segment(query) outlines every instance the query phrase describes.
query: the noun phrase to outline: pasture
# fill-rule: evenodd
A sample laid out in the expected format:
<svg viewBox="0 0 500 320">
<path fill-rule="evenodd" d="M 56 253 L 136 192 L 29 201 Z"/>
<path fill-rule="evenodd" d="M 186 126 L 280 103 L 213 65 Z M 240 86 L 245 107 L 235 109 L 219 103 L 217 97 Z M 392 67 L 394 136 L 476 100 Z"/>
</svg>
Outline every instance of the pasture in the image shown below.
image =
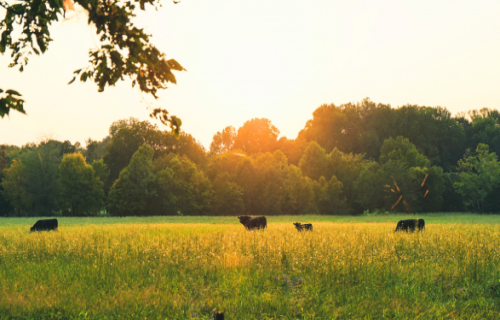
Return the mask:
<svg viewBox="0 0 500 320">
<path fill-rule="evenodd" d="M 426 219 L 426 232 L 410 234 L 394 232 L 398 219 L 413 218 L 407 215 L 374 216 L 364 217 L 302 216 L 268 217 L 268 230 L 250 232 L 245 230 L 236 217 L 80 218 L 59 218 L 59 231 L 29 234 L 29 228 L 37 218 L 0 218 L 0 319 L 210 319 L 213 308 L 224 311 L 227 319 L 468 319 L 500 319 L 500 216 L 461 214 L 454 215 L 428 214 L 420 217 Z M 314 231 L 299 233 L 291 223 L 296 221 L 314 223 Z"/>
</svg>

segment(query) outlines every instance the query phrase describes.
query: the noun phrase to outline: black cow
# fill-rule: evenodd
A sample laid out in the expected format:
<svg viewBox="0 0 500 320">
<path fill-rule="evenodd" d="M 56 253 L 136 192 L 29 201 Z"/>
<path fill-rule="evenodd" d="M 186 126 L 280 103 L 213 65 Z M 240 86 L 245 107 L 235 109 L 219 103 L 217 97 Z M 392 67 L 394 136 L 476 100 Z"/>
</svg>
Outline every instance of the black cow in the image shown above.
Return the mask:
<svg viewBox="0 0 500 320">
<path fill-rule="evenodd" d="M 398 222 L 395 232 L 400 231 L 404 231 L 408 232 L 409 231 L 414 232 L 417 227 L 419 231 L 421 230 L 425 230 L 425 221 L 422 219 L 409 219 L 407 220 L 402 220 Z"/>
<path fill-rule="evenodd" d="M 305 229 L 307 231 L 313 231 L 313 225 L 309 223 L 310 224 L 303 224 L 296 222 L 298 223 L 293 223 L 299 232 Z"/>
<path fill-rule="evenodd" d="M 58 226 L 58 220 L 56 219 L 46 219 L 44 220 L 38 220 L 33 226 L 30 230 L 31 232 L 38 231 L 46 231 L 57 230 Z"/>
<path fill-rule="evenodd" d="M 258 229 L 263 229 L 267 227 L 267 220 L 265 216 L 256 217 L 246 216 L 239 216 L 240 223 L 244 225 L 247 230 Z"/>
</svg>

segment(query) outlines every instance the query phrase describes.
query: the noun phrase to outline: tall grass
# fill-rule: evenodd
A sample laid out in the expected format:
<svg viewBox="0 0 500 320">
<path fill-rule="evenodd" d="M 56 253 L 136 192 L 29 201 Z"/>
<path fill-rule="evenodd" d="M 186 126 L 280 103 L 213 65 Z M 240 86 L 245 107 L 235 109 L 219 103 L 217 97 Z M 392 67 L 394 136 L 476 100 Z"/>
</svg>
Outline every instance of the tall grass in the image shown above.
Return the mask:
<svg viewBox="0 0 500 320">
<path fill-rule="evenodd" d="M 427 232 L 410 234 L 394 233 L 395 223 L 342 223 L 320 222 L 314 224 L 314 232 L 298 233 L 290 223 L 270 223 L 266 231 L 248 232 L 241 225 L 221 224 L 131 224 L 62 226 L 58 232 L 27 233 L 26 228 L 14 226 L 0 228 L 0 319 L 210 319 L 213 308 L 224 311 L 227 319 L 349 319 L 353 318 L 442 319 L 500 318 L 500 225 L 427 224 Z"/>
</svg>

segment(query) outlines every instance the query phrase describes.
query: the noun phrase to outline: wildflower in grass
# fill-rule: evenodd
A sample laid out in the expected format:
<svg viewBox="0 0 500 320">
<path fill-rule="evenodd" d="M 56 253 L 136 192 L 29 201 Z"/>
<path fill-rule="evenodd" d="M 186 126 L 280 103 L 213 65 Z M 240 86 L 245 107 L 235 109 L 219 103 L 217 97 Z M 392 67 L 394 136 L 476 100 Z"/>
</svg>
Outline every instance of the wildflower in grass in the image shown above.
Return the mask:
<svg viewBox="0 0 500 320">
<path fill-rule="evenodd" d="M 294 276 L 293 281 L 294 286 L 298 286 L 302 284 L 303 280 L 303 278 L 301 277 L 295 277 Z"/>
</svg>

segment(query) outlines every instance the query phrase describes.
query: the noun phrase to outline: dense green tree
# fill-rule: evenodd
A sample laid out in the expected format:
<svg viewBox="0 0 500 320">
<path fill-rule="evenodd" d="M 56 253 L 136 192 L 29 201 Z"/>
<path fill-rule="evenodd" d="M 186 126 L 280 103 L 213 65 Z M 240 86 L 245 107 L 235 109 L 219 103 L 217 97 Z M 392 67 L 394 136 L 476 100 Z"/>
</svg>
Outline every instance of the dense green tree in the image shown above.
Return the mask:
<svg viewBox="0 0 500 320">
<path fill-rule="evenodd" d="M 82 154 L 78 153 L 69 153 L 64 155 L 59 168 L 60 184 L 59 203 L 64 215 L 77 216 L 87 216 L 96 215 L 103 208 L 104 202 L 104 198 L 103 183 L 100 179 L 96 177 L 92 166 L 87 164 Z"/>
<path fill-rule="evenodd" d="M 235 182 L 243 188 L 243 197 L 245 213 L 250 214 L 258 214 L 261 207 L 257 200 L 260 192 L 259 187 L 258 170 L 250 157 L 243 157 L 241 161 L 238 164 L 235 171 Z"/>
<path fill-rule="evenodd" d="M 466 127 L 467 131 L 467 143 L 466 147 L 474 150 L 479 143 L 488 145 L 490 151 L 495 153 L 498 155 L 500 151 L 500 116 L 498 111 L 484 108 L 479 110 L 472 110 L 468 112 L 470 120 L 470 125 Z"/>
<path fill-rule="evenodd" d="M 26 176 L 28 182 L 26 188 L 27 192 L 32 195 L 32 205 L 30 215 L 47 216 L 54 215 L 59 209 L 57 205 L 57 198 L 59 187 L 59 165 L 63 156 L 62 151 L 62 143 L 58 141 L 50 140 L 41 143 L 35 146 L 29 146 L 18 155 L 19 158 L 25 166 Z"/>
<path fill-rule="evenodd" d="M 360 211 L 360 208 L 357 208 L 354 199 L 353 192 L 354 184 L 362 169 L 367 164 L 363 154 L 344 153 L 335 148 L 328 156 L 328 177 L 335 176 L 342 184 L 342 188 L 343 196 L 345 197 L 348 210 L 356 210 Z"/>
<path fill-rule="evenodd" d="M 101 160 L 94 160 L 91 165 L 94 171 L 94 173 L 95 177 L 99 179 L 100 181 L 104 183 L 108 178 L 110 173 L 109 170 L 103 160 L 104 159 L 99 159 Z"/>
<path fill-rule="evenodd" d="M 144 144 L 133 155 L 128 166 L 120 172 L 119 178 L 116 180 L 109 191 L 107 209 L 110 214 L 116 216 L 139 215 L 147 215 L 147 204 L 155 194 L 154 184 L 155 176 L 153 172 L 153 159 L 154 151 L 151 146 Z"/>
<path fill-rule="evenodd" d="M 198 170 L 195 164 L 187 158 L 180 158 L 173 154 L 156 160 L 154 165 L 157 172 L 155 205 L 154 206 L 156 214 L 206 215 L 210 213 L 213 194 L 212 186 L 210 180 L 206 178 L 203 172 Z"/>
<path fill-rule="evenodd" d="M 345 205 L 346 201 L 342 194 L 343 184 L 334 176 L 328 181 L 322 176 L 319 180 L 314 182 L 314 189 L 317 206 L 320 214 L 329 215 L 342 215 L 347 213 Z"/>
<path fill-rule="evenodd" d="M 111 138 L 105 149 L 105 153 L 103 158 L 104 162 L 110 170 L 110 174 L 106 183 L 107 186 L 111 186 L 118 177 L 121 171 L 128 166 L 132 157 L 138 149 L 146 143 L 151 146 L 154 142 L 156 126 L 146 121 L 140 121 L 134 118 L 131 118 L 127 120 L 120 120 L 113 123 L 110 127 L 109 132 Z"/>
<path fill-rule="evenodd" d="M 357 104 L 350 103 L 337 106 L 333 104 L 321 106 L 314 111 L 312 120 L 307 121 L 305 128 L 299 133 L 299 138 L 319 143 L 328 153 L 335 148 L 345 153 L 353 153 L 366 154 L 367 158 L 374 160 L 378 159 L 381 146 L 385 140 L 391 137 L 403 136 L 408 139 L 416 146 L 418 151 L 427 157 L 435 165 L 441 166 L 450 171 L 462 155 L 466 139 L 465 129 L 445 108 L 437 107 L 436 108 L 407 105 L 397 108 L 392 108 L 388 105 L 372 103 L 368 98 Z"/>
<path fill-rule="evenodd" d="M 209 163 L 206 170 L 208 176 L 212 181 L 220 174 L 228 173 L 233 180 L 236 173 L 236 170 L 239 164 L 244 158 L 248 158 L 242 150 L 233 150 L 220 154 L 216 155 L 212 155 L 209 160 Z"/>
<path fill-rule="evenodd" d="M 7 146 L 5 145 L 0 145 L 0 216 L 4 216 L 10 214 L 10 212 L 14 210 L 13 209 L 10 204 L 6 197 L 5 197 L 3 192 L 4 190 L 2 186 L 2 182 L 4 178 L 5 174 L 5 169 L 7 169 L 8 161 L 6 150 L 7 150 Z"/>
<path fill-rule="evenodd" d="M 205 150 L 190 134 L 181 133 L 178 137 L 174 134 L 170 132 L 160 131 L 157 126 L 147 121 L 140 121 L 134 118 L 126 120 L 120 120 L 115 122 L 111 125 L 109 130 L 110 136 L 110 142 L 106 145 L 103 160 L 110 170 L 110 174 L 105 185 L 110 186 L 117 179 L 120 172 L 128 165 L 133 154 L 145 143 L 151 146 L 154 150 L 154 157 L 156 158 L 173 153 L 180 155 L 185 155 L 201 167 L 205 167 L 207 159 Z"/>
<path fill-rule="evenodd" d="M 210 146 L 210 154 L 218 154 L 226 152 L 232 149 L 236 135 L 236 131 L 234 127 L 228 126 L 221 131 L 223 132 L 217 132 L 213 137 L 212 142 Z"/>
<path fill-rule="evenodd" d="M 304 177 L 300 169 L 293 165 L 291 165 L 285 168 L 285 175 L 282 188 L 281 186 L 283 194 L 282 213 L 289 215 L 309 214 L 316 213 L 317 209 L 315 201 L 314 187 L 314 183 L 309 177 Z"/>
<path fill-rule="evenodd" d="M 243 188 L 236 183 L 231 181 L 230 176 L 226 173 L 217 176 L 213 183 L 213 192 L 212 211 L 214 215 L 237 215 L 241 214 L 244 210 L 243 195 Z"/>
<path fill-rule="evenodd" d="M 314 180 L 318 180 L 321 176 L 325 176 L 329 177 L 330 170 L 328 157 L 324 149 L 317 143 L 313 141 L 309 145 L 306 149 L 299 163 L 299 167 L 304 175 Z"/>
<path fill-rule="evenodd" d="M 90 164 L 94 161 L 102 159 L 104 155 L 106 146 L 109 142 L 111 137 L 107 136 L 101 141 L 97 141 L 90 138 L 85 141 L 86 145 L 86 149 L 84 154 L 88 163 Z"/>
<path fill-rule="evenodd" d="M 278 150 L 273 153 L 268 152 L 255 155 L 253 160 L 257 175 L 254 179 L 256 180 L 256 191 L 254 201 L 256 201 L 256 206 L 257 211 L 255 213 L 259 212 L 272 215 L 277 215 L 282 214 L 283 188 L 285 176 L 285 167 L 288 165 L 286 156 L 280 151 Z"/>
<path fill-rule="evenodd" d="M 480 212 L 484 212 L 485 200 L 495 187 L 500 184 L 500 166 L 496 153 L 490 153 L 488 145 L 482 144 L 478 144 L 475 154 L 469 154 L 464 159 L 459 161 L 458 165 L 459 173 L 459 179 L 454 184 L 456 191 L 464 197 L 464 202 L 467 206 Z"/>
<path fill-rule="evenodd" d="M 353 197 L 355 202 L 363 211 L 368 210 L 372 211 L 383 207 L 385 194 L 384 196 L 383 184 L 379 173 L 380 165 L 376 162 L 368 162 L 360 172 L 354 183 L 353 190 Z"/>
<path fill-rule="evenodd" d="M 389 138 L 384 143 L 381 149 L 380 162 L 381 166 L 378 172 L 383 184 L 385 193 L 384 201 L 386 209 L 391 210 L 412 212 L 431 211 L 436 211 L 441 209 L 442 201 L 442 194 L 444 187 L 444 181 L 442 175 L 442 169 L 435 166 L 431 166 L 429 161 L 426 157 L 419 153 L 415 146 L 407 139 L 400 136 L 395 139 Z"/>
<path fill-rule="evenodd" d="M 278 140 L 277 145 L 277 149 L 282 151 L 286 156 L 290 164 L 297 166 L 299 165 L 300 160 L 309 144 L 305 139 L 300 139 L 298 138 L 294 140 L 288 139 L 285 137 L 283 137 Z"/>
<path fill-rule="evenodd" d="M 32 196 L 27 192 L 26 187 L 28 182 L 26 175 L 25 168 L 21 161 L 17 160 L 14 160 L 11 166 L 7 169 L 3 170 L 3 179 L 1 182 L 1 188 L 2 194 L 9 202 L 16 212 L 16 216 L 23 216 L 27 215 L 31 206 L 31 202 Z"/>
<path fill-rule="evenodd" d="M 253 119 L 246 121 L 243 126 L 239 128 L 235 138 L 233 148 L 236 149 L 240 149 L 250 154 L 262 152 L 262 153 L 269 152 L 273 152 L 277 146 L 277 138 L 279 134 L 279 130 L 271 123 L 271 121 L 265 118 L 253 118 Z"/>
</svg>

